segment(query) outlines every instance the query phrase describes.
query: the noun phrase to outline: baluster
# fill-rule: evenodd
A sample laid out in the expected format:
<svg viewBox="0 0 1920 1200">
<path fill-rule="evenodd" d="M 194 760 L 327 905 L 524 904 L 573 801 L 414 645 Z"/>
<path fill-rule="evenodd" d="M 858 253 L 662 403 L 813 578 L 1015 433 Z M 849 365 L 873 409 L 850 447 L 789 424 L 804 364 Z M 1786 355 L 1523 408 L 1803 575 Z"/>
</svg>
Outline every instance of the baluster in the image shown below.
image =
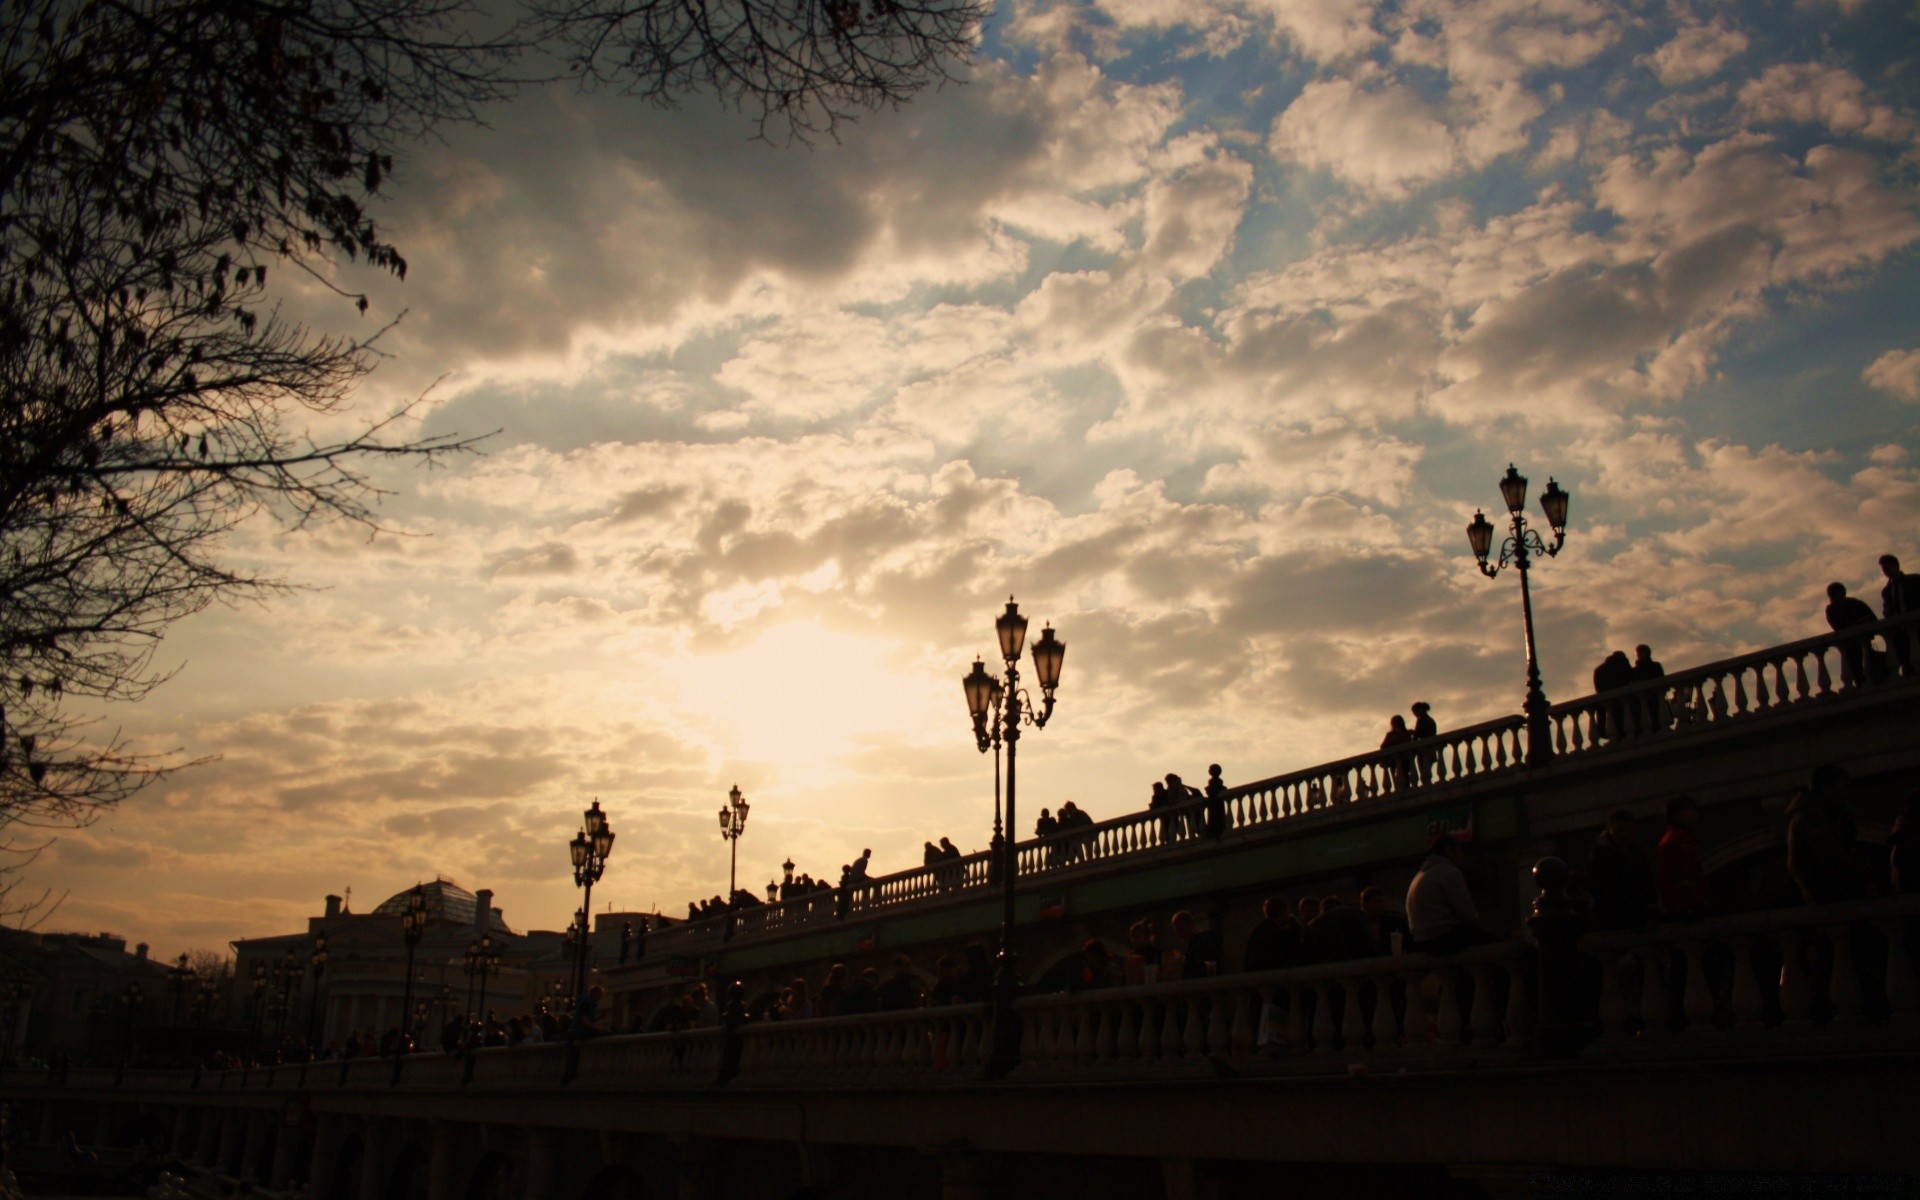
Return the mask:
<svg viewBox="0 0 1920 1200">
<path fill-rule="evenodd" d="M 1804 700 L 1809 697 L 1810 691 L 1808 678 L 1805 666 L 1805 652 L 1795 652 L 1792 656 L 1793 663 L 1795 668 L 1795 698 Z"/>
<path fill-rule="evenodd" d="M 1207 1052 L 1207 1036 L 1206 1019 L 1203 1014 L 1206 1006 L 1201 997 L 1190 995 L 1182 998 L 1181 1005 L 1184 1011 L 1183 1047 L 1186 1057 L 1195 1058 L 1204 1057 Z"/>
<path fill-rule="evenodd" d="M 1117 1033 L 1114 1055 L 1119 1061 L 1132 1061 L 1141 1058 L 1139 1003 L 1127 1001 L 1121 1004 L 1121 1016 Z"/>
<path fill-rule="evenodd" d="M 1522 1047 L 1533 1030 L 1533 1017 L 1531 996 L 1528 986 L 1530 963 L 1509 958 L 1505 964 L 1505 973 L 1507 981 L 1507 999 L 1503 1030 L 1496 1026 L 1508 1047 Z"/>
<path fill-rule="evenodd" d="M 1403 1052 L 1413 1054 L 1425 1053 L 1429 1048 L 1429 1037 L 1432 1022 L 1422 988 L 1426 972 L 1422 970 L 1413 970 L 1402 975 L 1405 985 L 1405 1012 L 1402 1023 L 1401 1046 Z"/>
<path fill-rule="evenodd" d="M 1182 1057 L 1185 1052 L 1184 1036 L 1180 1021 L 1180 999 L 1169 996 L 1162 1004 L 1163 1022 L 1160 1035 L 1161 1056 L 1171 1059 Z"/>
<path fill-rule="evenodd" d="M 1640 1015 L 1643 1023 L 1642 1038 L 1648 1040 L 1662 1040 L 1672 1035 L 1670 1006 L 1665 977 L 1667 951 L 1663 946 L 1642 947 L 1637 953 L 1641 964 Z"/>
<path fill-rule="evenodd" d="M 1458 968 L 1446 967 L 1438 972 L 1441 983 L 1437 1022 L 1440 1047 L 1444 1050 L 1460 1047 L 1463 1019 L 1460 1008 Z"/>
<path fill-rule="evenodd" d="M 1617 1044 L 1626 1042 L 1626 986 L 1620 977 L 1620 967 L 1627 962 L 1639 962 L 1630 954 L 1623 954 L 1618 950 L 1600 950 L 1599 955 L 1599 1044 Z M 1515 1033 L 1509 1024 L 1506 1041 L 1513 1041 Z"/>
<path fill-rule="evenodd" d="M 1750 1033 L 1764 1029 L 1764 999 L 1757 981 L 1753 961 L 1754 936 L 1741 936 L 1733 939 L 1734 969 L 1730 1001 L 1733 1019 L 1731 1033 Z"/>
<path fill-rule="evenodd" d="M 1096 1062 L 1110 1065 L 1118 1059 L 1115 1004 L 1103 1002 L 1099 1007 L 1093 1053 Z"/>
<path fill-rule="evenodd" d="M 1293 1054 L 1304 1054 L 1309 1048 L 1309 1035 L 1304 996 L 1312 991 L 1310 985 L 1289 984 L 1284 986 L 1288 1004 L 1286 1034 L 1287 1051 Z"/>
<path fill-rule="evenodd" d="M 1827 667 L 1825 647 L 1815 653 L 1817 685 L 1817 692 L 1820 697 L 1830 696 L 1833 692 L 1832 679 Z"/>
<path fill-rule="evenodd" d="M 1040 1066 L 1051 1062 L 1057 1057 L 1057 1031 L 1054 1010 L 1044 1008 L 1028 1012 L 1026 1020 L 1034 1036 L 1034 1046 L 1031 1061 Z"/>
<path fill-rule="evenodd" d="M 1156 1018 L 1153 1002 L 1142 1000 L 1140 1004 L 1139 1037 L 1139 1059 L 1152 1061 L 1160 1056 L 1160 1025 Z"/>
<path fill-rule="evenodd" d="M 1785 671 L 1786 660 L 1783 658 L 1774 660 L 1772 664 L 1775 674 L 1775 685 L 1774 692 L 1777 704 L 1788 704 L 1790 697 L 1789 687 Z"/>
<path fill-rule="evenodd" d="M 1770 696 L 1767 680 L 1767 664 L 1763 662 L 1755 666 L 1755 688 L 1754 693 L 1756 711 L 1765 711 L 1770 705 Z"/>
<path fill-rule="evenodd" d="M 1911 950 L 1907 936 L 1909 919 L 1895 918 L 1877 922 L 1888 947 L 1887 995 L 1890 1007 L 1889 1023 L 1906 1023 L 1914 1020 L 1920 1000 L 1920 980 L 1916 979 Z"/>
<path fill-rule="evenodd" d="M 1812 1005 L 1812 987 L 1806 973 L 1803 958 L 1809 940 L 1804 930 L 1781 935 L 1781 945 L 1783 961 L 1780 986 L 1780 998 L 1785 1026 L 1790 1027 L 1803 1027 L 1811 1023 Z"/>
<path fill-rule="evenodd" d="M 1393 987 L 1397 977 L 1391 973 L 1380 973 L 1369 977 L 1375 988 L 1375 1002 L 1370 1031 L 1373 1042 L 1373 1052 L 1377 1055 L 1392 1055 L 1399 1051 L 1399 1031 L 1395 1017 L 1393 999 Z"/>
<path fill-rule="evenodd" d="M 1209 1055 L 1224 1058 L 1230 1053 L 1230 1020 L 1229 1011 L 1235 990 L 1212 995 L 1204 1005 L 1209 1011 L 1207 1023 L 1205 1052 Z"/>
<path fill-rule="evenodd" d="M 1686 958 L 1684 991 L 1682 1001 L 1682 1011 L 1686 1019 L 1686 1030 L 1691 1035 L 1699 1035 L 1713 1032 L 1714 1000 L 1704 969 L 1705 943 L 1693 939 L 1683 946 Z"/>
<path fill-rule="evenodd" d="M 1452 754 L 1452 768 L 1451 777 L 1456 779 L 1462 777 L 1463 773 L 1461 762 L 1461 741 L 1455 740 L 1450 747 Z M 1468 762 L 1470 771 L 1471 757 L 1471 750 L 1469 746 L 1468 753 Z"/>
<path fill-rule="evenodd" d="M 1491 969 L 1486 963 L 1475 963 L 1468 969 L 1475 983 L 1475 992 L 1469 1016 L 1468 1025 L 1475 1046 L 1484 1049 L 1497 1040 L 1498 1029 L 1496 1017 L 1496 1008 Z"/>
<path fill-rule="evenodd" d="M 1554 745 L 1558 754 L 1565 755 L 1569 748 L 1566 732 L 1566 714 L 1560 713 L 1552 715 Z"/>
<path fill-rule="evenodd" d="M 981 1018 L 976 1015 L 970 1015 L 959 1020 L 959 1027 L 949 1044 L 954 1048 L 951 1054 L 951 1066 L 958 1068 L 974 1066 L 978 1060 L 981 1033 Z"/>
<path fill-rule="evenodd" d="M 1499 730 L 1494 736 L 1494 769 L 1503 769 L 1508 763 L 1505 730 Z"/>
<path fill-rule="evenodd" d="M 1744 681 L 1744 670 L 1734 670 L 1732 674 L 1734 691 L 1733 702 L 1733 710 L 1736 715 L 1745 715 L 1748 711 L 1748 701 Z"/>
<path fill-rule="evenodd" d="M 1863 991 L 1852 949 L 1853 940 L 1851 927 L 1842 924 L 1827 927 L 1825 931 L 1832 944 L 1832 967 L 1829 993 L 1833 1015 L 1833 1025 L 1837 1028 L 1855 1028 L 1863 1022 Z"/>
<path fill-rule="evenodd" d="M 1341 1037 L 1346 1053 L 1357 1055 L 1364 1051 L 1367 1026 L 1362 1010 L 1361 996 L 1362 984 L 1358 977 L 1349 977 L 1336 984 L 1344 994 L 1344 1008 L 1341 1024 Z"/>
<path fill-rule="evenodd" d="M 1094 1062 L 1098 1048 L 1098 1032 L 1099 1011 L 1087 1011 L 1087 1005 L 1075 1006 L 1074 1017 L 1077 1027 L 1072 1047 L 1072 1058 L 1074 1062 L 1085 1064 Z"/>
<path fill-rule="evenodd" d="M 1228 1037 L 1228 1053 L 1235 1058 L 1246 1058 L 1253 1053 L 1255 1041 L 1253 1000 L 1259 995 L 1245 988 L 1236 988 L 1233 993 L 1233 1012 Z"/>
<path fill-rule="evenodd" d="M 1314 1054 L 1327 1054 L 1333 1052 L 1334 1030 L 1331 1014 L 1330 991 L 1327 981 L 1319 980 L 1310 985 L 1315 998 L 1311 1035 L 1312 1042 L 1311 1049 Z"/>
</svg>

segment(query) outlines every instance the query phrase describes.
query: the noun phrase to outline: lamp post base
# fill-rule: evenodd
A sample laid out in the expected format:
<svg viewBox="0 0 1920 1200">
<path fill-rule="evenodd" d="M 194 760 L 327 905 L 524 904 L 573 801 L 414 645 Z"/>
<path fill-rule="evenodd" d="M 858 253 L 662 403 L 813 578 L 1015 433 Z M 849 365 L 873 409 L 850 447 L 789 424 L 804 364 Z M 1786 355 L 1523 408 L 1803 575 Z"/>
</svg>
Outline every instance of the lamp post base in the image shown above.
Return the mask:
<svg viewBox="0 0 1920 1200">
<path fill-rule="evenodd" d="M 989 1080 L 1004 1079 L 1018 1063 L 1020 1050 L 1020 1031 L 1014 1011 L 1014 1001 L 1018 998 L 1021 988 L 1017 967 L 1017 956 L 1008 948 L 1003 948 L 998 955 L 998 967 L 992 988 L 991 1029 L 988 1057 L 985 1074 Z"/>
</svg>

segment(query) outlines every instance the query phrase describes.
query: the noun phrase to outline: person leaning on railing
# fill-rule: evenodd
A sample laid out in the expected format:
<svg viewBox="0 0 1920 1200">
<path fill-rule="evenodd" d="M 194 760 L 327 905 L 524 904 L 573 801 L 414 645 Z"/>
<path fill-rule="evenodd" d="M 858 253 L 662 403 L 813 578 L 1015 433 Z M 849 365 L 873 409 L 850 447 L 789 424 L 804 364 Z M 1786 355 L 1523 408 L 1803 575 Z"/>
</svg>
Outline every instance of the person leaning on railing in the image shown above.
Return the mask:
<svg viewBox="0 0 1920 1200">
<path fill-rule="evenodd" d="M 1430 853 L 1408 888 L 1405 907 L 1415 950 L 1431 954 L 1451 954 L 1473 946 L 1494 943 L 1500 940 L 1484 929 L 1461 868 L 1465 855 L 1464 843 L 1455 835 L 1442 833 L 1435 840 Z"/>
</svg>

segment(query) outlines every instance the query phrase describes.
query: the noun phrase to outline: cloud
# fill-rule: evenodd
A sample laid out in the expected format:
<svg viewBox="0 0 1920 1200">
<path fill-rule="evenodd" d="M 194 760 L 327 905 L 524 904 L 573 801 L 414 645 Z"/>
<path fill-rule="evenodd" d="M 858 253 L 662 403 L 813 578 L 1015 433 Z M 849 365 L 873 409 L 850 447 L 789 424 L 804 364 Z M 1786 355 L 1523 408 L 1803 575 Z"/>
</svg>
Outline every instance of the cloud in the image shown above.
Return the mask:
<svg viewBox="0 0 1920 1200">
<path fill-rule="evenodd" d="M 1920 129 L 1910 115 L 1902 114 L 1889 106 L 1869 101 L 1862 80 L 1842 67 L 1816 63 L 1770 65 L 1760 76 L 1742 85 L 1737 96 L 1746 120 L 1758 123 L 1784 122 L 1819 125 L 1834 133 L 1886 141 L 1910 141 Z"/>
<path fill-rule="evenodd" d="M 1911 402 L 1920 402 L 1920 348 L 1888 350 L 1878 357 L 1863 370 L 1862 379 L 1871 386 Z"/>
<path fill-rule="evenodd" d="M 1663 84 L 1672 87 L 1694 83 L 1717 74 L 1731 60 L 1746 51 L 1750 43 L 1748 36 L 1738 29 L 1717 20 L 1709 23 L 1688 22 L 1682 25 L 1675 36 L 1643 59 Z"/>
<path fill-rule="evenodd" d="M 1428 104 L 1410 88 L 1393 84 L 1370 89 L 1345 78 L 1311 82 L 1275 121 L 1267 145 L 1277 158 L 1328 171 L 1345 182 L 1388 197 L 1402 197 L 1419 185 L 1445 176 L 1453 170 L 1456 158 L 1450 133 Z"/>
</svg>

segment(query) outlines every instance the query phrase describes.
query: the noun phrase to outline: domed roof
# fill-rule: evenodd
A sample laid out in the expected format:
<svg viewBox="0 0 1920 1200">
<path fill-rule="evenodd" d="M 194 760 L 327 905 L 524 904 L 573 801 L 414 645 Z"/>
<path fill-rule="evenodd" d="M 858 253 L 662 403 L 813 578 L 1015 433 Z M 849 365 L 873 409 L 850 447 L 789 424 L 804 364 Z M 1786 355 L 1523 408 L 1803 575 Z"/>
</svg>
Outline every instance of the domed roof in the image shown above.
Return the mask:
<svg viewBox="0 0 1920 1200">
<path fill-rule="evenodd" d="M 428 920 L 439 920 L 471 926 L 475 923 L 478 905 L 477 897 L 449 879 L 440 877 L 417 885 L 424 897 Z M 406 912 L 413 888 L 408 888 L 377 905 L 373 911 L 375 915 L 399 916 Z M 489 913 L 489 929 L 505 933 L 511 931 L 497 912 Z"/>
</svg>

